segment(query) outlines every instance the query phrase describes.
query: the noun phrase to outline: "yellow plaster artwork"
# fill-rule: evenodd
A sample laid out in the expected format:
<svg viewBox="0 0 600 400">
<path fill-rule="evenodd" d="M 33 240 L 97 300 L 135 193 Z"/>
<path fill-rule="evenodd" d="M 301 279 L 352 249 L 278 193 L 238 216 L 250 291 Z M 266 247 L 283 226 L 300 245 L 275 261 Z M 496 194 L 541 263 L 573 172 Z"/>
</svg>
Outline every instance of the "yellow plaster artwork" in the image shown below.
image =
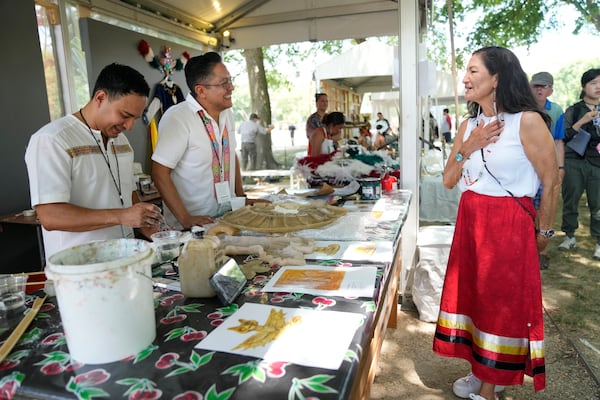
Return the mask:
<svg viewBox="0 0 600 400">
<path fill-rule="evenodd" d="M 376 245 L 372 244 L 365 244 L 367 245 L 358 246 L 355 248 L 355 252 L 358 253 L 367 255 L 371 256 L 375 253 L 376 249 Z"/>
<path fill-rule="evenodd" d="M 314 251 L 316 253 L 322 253 L 326 255 L 333 255 L 338 252 L 340 248 L 340 244 L 329 244 L 329 245 L 322 247 L 316 247 Z"/>
<path fill-rule="evenodd" d="M 249 262 L 243 263 L 240 267 L 246 278 L 247 279 L 252 279 L 257 273 L 268 272 L 270 269 L 269 265 L 264 263 L 261 259 L 257 259 Z"/>
<path fill-rule="evenodd" d="M 314 270 L 296 270 L 290 269 L 283 272 L 281 276 L 273 286 L 278 287 L 284 286 L 325 290 L 339 290 L 345 275 L 345 271 L 333 270 L 328 271 Z"/>
<path fill-rule="evenodd" d="M 238 326 L 227 328 L 230 330 L 243 334 L 253 331 L 255 331 L 255 334 L 232 349 L 232 350 L 241 349 L 249 349 L 264 346 L 269 343 L 276 340 L 284 331 L 287 328 L 293 325 L 300 323 L 302 318 L 299 316 L 292 317 L 290 321 L 286 323 L 285 320 L 285 315 L 282 310 L 271 309 L 270 313 L 265 325 L 259 325 L 257 320 L 253 320 L 239 319 L 240 325 Z"/>
</svg>

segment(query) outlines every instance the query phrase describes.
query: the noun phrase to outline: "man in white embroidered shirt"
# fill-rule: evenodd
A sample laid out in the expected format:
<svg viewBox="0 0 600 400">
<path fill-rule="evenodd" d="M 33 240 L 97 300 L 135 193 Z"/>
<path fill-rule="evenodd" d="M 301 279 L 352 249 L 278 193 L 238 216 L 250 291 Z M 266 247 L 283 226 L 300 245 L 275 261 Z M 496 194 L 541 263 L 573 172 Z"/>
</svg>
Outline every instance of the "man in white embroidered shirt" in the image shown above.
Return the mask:
<svg viewBox="0 0 600 400">
<path fill-rule="evenodd" d="M 133 237 L 133 228 L 139 228 L 144 235 L 148 236 L 157 229 L 161 216 L 160 209 L 152 204 L 137 202 L 133 171 L 133 150 L 123 132 L 131 129 L 145 108 L 150 88 L 142 75 L 131 67 L 111 63 L 101 71 L 97 79 L 90 101 L 78 111 L 51 122 L 32 135 L 25 154 L 30 186 L 31 204 L 35 208 L 42 226 L 46 259 L 60 250 L 91 241 L 128 237 Z"/>
</svg>

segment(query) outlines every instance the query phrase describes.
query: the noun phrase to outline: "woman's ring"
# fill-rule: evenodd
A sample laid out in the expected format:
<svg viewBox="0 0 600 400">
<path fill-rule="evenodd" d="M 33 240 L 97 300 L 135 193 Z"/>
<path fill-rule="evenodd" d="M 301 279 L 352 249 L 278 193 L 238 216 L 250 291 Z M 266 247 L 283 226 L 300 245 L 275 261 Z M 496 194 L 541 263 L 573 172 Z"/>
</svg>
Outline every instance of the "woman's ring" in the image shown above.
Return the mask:
<svg viewBox="0 0 600 400">
<path fill-rule="evenodd" d="M 487 141 L 488 140 L 490 139 L 490 136 L 487 136 L 485 137 Z"/>
</svg>

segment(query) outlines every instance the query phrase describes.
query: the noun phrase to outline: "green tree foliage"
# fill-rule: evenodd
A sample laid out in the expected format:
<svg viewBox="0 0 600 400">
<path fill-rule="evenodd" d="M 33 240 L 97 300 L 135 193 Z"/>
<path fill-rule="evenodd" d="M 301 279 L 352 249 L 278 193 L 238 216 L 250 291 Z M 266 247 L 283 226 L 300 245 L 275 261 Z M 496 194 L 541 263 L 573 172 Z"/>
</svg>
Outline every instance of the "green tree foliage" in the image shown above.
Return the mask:
<svg viewBox="0 0 600 400">
<path fill-rule="evenodd" d="M 246 119 L 250 112 L 259 112 L 263 117 L 263 123 L 268 124 L 272 123 L 270 93 L 284 91 L 300 93 L 309 108 L 303 112 L 302 118 L 306 118 L 314 104 L 311 93 L 307 93 L 304 89 L 300 90 L 291 83 L 290 78 L 282 72 L 283 65 L 301 65 L 305 60 L 316 59 L 323 54 L 337 55 L 352 45 L 359 43 L 363 39 L 355 39 L 351 40 L 338 40 L 310 43 L 305 42 L 262 47 L 262 58 L 255 51 L 252 58 L 244 55 L 244 50 L 230 50 L 225 53 L 224 60 L 227 65 L 234 64 L 246 64 L 246 69 L 242 73 L 248 73 L 250 96 L 243 94 L 239 90 L 235 92 L 235 102 L 236 121 L 240 122 Z M 298 120 L 297 112 L 299 108 L 297 103 L 291 116 L 283 116 L 284 110 L 275 111 L 275 120 L 290 120 L 294 122 Z M 239 74 L 233 74 L 234 83 Z"/>
<path fill-rule="evenodd" d="M 457 37 L 461 38 L 465 45 L 461 48 L 457 47 L 457 64 L 462 68 L 465 55 L 480 47 L 494 45 L 512 48 L 520 46 L 529 46 L 537 42 L 542 34 L 546 31 L 555 29 L 562 24 L 559 12 L 562 6 L 568 5 L 574 8 L 578 13 L 574 34 L 589 28 L 591 32 L 600 35 L 600 2 L 596 0 L 474 0 L 467 1 L 450 0 L 437 0 L 436 4 L 438 12 L 434 19 L 434 23 L 430 30 L 431 46 L 429 51 L 439 65 L 448 66 L 449 62 L 443 55 L 448 53 L 436 43 L 444 40 L 448 30 L 448 1 L 450 1 L 453 10 L 455 26 L 454 30 Z"/>
<path fill-rule="evenodd" d="M 600 2 L 597 0 L 563 0 L 564 3 L 572 5 L 580 14 L 576 20 L 576 24 L 575 33 L 577 33 L 587 25 L 592 25 L 599 34 L 600 32 Z"/>
</svg>

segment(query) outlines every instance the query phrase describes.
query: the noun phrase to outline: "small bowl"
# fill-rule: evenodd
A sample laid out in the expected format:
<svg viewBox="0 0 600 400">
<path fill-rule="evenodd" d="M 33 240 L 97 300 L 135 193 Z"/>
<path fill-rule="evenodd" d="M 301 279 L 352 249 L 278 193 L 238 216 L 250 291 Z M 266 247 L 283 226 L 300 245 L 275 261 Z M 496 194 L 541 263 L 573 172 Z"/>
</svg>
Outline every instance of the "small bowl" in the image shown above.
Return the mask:
<svg viewBox="0 0 600 400">
<path fill-rule="evenodd" d="M 28 276 L 23 274 L 18 275 L 0 275 L 0 308 L 5 314 L 3 317 L 13 318 L 21 314 L 24 309 L 25 299 L 25 289 Z"/>
<path fill-rule="evenodd" d="M 182 232 L 177 231 L 160 231 L 150 235 L 153 242 L 156 253 L 157 262 L 167 262 L 175 259 L 179 257 Z"/>
<path fill-rule="evenodd" d="M 29 210 L 24 210 L 22 213 L 23 216 L 28 217 L 32 217 L 36 215 L 36 211 L 32 209 L 27 209 Z"/>
</svg>

